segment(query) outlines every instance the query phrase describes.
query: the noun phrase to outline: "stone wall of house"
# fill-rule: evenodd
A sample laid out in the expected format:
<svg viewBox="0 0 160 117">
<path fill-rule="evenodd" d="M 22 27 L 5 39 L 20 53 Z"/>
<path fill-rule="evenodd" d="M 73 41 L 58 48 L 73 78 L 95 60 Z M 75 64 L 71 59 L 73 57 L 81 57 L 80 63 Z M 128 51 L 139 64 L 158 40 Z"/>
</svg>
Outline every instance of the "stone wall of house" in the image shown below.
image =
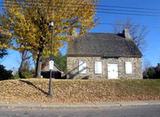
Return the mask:
<svg viewBox="0 0 160 117">
<path fill-rule="evenodd" d="M 98 57 L 68 57 L 67 60 L 67 68 L 68 72 L 67 77 L 71 79 L 78 79 L 76 78 L 85 79 L 108 79 L 108 64 L 117 64 L 118 66 L 118 77 L 122 79 L 122 78 L 129 79 L 142 79 L 142 70 L 141 65 L 142 67 L 141 58 L 107 58 L 109 59 Z M 83 61 L 86 62 L 87 66 L 87 72 L 88 73 L 84 74 L 79 73 L 79 61 Z M 95 74 L 95 61 L 101 61 L 102 63 L 102 74 Z M 132 64 L 133 73 L 131 74 L 126 74 L 125 71 L 125 62 L 131 62 Z"/>
</svg>

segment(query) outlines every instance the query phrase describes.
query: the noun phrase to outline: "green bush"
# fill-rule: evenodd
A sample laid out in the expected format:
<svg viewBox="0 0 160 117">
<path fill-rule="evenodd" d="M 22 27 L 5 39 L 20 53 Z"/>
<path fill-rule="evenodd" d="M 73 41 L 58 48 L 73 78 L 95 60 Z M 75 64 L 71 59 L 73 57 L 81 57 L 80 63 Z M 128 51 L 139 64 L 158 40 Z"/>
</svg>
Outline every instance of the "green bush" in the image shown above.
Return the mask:
<svg viewBox="0 0 160 117">
<path fill-rule="evenodd" d="M 19 68 L 18 73 L 19 78 L 32 78 L 34 73 L 34 70 L 30 68 L 30 64 L 29 61 L 25 61 L 23 65 Z"/>
<path fill-rule="evenodd" d="M 6 70 L 4 66 L 2 65 L 0 65 L 0 80 L 4 80 L 13 79 L 12 71 L 10 70 Z"/>
<path fill-rule="evenodd" d="M 160 79 L 160 64 L 159 64 L 155 67 L 150 67 L 146 69 L 143 73 L 144 80 L 145 79 Z"/>
</svg>

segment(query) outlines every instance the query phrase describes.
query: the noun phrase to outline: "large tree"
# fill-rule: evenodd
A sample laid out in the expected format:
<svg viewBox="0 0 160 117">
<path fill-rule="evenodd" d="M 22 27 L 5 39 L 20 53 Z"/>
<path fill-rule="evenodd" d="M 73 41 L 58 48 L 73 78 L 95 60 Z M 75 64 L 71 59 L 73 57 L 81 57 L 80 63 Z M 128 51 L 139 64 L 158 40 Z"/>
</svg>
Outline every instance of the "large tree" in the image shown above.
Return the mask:
<svg viewBox="0 0 160 117">
<path fill-rule="evenodd" d="M 12 30 L 13 35 L 12 39 L 13 45 L 12 43 L 12 48 L 23 52 L 25 50 L 29 51 L 33 54 L 35 59 L 36 59 L 36 76 L 39 77 L 42 56 L 48 56 L 53 52 L 55 55 L 58 51 L 58 50 L 62 45 L 62 41 L 69 41 L 75 38 L 73 37 L 78 35 L 76 35 L 72 34 L 75 32 L 79 35 L 78 36 L 83 35 L 90 29 L 94 26 L 94 22 L 95 10 L 96 1 L 94 0 L 39 0 L 5 0 L 5 14 L 2 16 L 4 17 L 9 21 L 10 29 L 8 30 Z M 49 27 L 49 25 L 50 21 L 51 22 L 55 23 L 53 27 Z"/>
</svg>

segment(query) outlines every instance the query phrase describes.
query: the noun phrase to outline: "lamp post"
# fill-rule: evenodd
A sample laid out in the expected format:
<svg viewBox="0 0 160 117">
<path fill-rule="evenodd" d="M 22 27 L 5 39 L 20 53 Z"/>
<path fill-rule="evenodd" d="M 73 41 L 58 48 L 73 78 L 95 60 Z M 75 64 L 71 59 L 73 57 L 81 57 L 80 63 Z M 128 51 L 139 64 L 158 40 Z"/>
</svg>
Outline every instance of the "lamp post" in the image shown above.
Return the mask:
<svg viewBox="0 0 160 117">
<path fill-rule="evenodd" d="M 49 23 L 49 29 L 50 27 L 53 31 L 51 37 L 51 53 L 49 63 L 50 76 L 49 81 L 49 87 L 48 92 L 49 96 L 53 97 L 51 96 L 53 96 L 52 85 L 52 72 L 54 68 L 54 64 L 53 53 L 53 36 L 54 28 L 53 30 L 54 25 L 54 22 L 53 21 Z"/>
</svg>

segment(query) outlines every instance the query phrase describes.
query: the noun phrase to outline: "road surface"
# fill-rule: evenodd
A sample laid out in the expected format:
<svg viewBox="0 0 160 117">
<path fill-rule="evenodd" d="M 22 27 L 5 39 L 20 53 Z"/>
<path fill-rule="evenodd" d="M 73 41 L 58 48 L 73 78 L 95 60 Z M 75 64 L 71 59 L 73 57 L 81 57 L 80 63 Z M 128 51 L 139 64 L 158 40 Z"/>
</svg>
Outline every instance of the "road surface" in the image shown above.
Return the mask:
<svg viewBox="0 0 160 117">
<path fill-rule="evenodd" d="M 61 108 L 39 109 L 41 108 L 37 109 L 35 108 L 33 109 L 27 109 L 27 110 L 24 108 L 20 109 L 12 108 L 0 108 L 0 117 L 160 117 L 160 105 L 147 105 L 143 106 L 132 106 L 112 107 L 108 107 L 98 108 L 100 107 L 94 108 Z"/>
</svg>

